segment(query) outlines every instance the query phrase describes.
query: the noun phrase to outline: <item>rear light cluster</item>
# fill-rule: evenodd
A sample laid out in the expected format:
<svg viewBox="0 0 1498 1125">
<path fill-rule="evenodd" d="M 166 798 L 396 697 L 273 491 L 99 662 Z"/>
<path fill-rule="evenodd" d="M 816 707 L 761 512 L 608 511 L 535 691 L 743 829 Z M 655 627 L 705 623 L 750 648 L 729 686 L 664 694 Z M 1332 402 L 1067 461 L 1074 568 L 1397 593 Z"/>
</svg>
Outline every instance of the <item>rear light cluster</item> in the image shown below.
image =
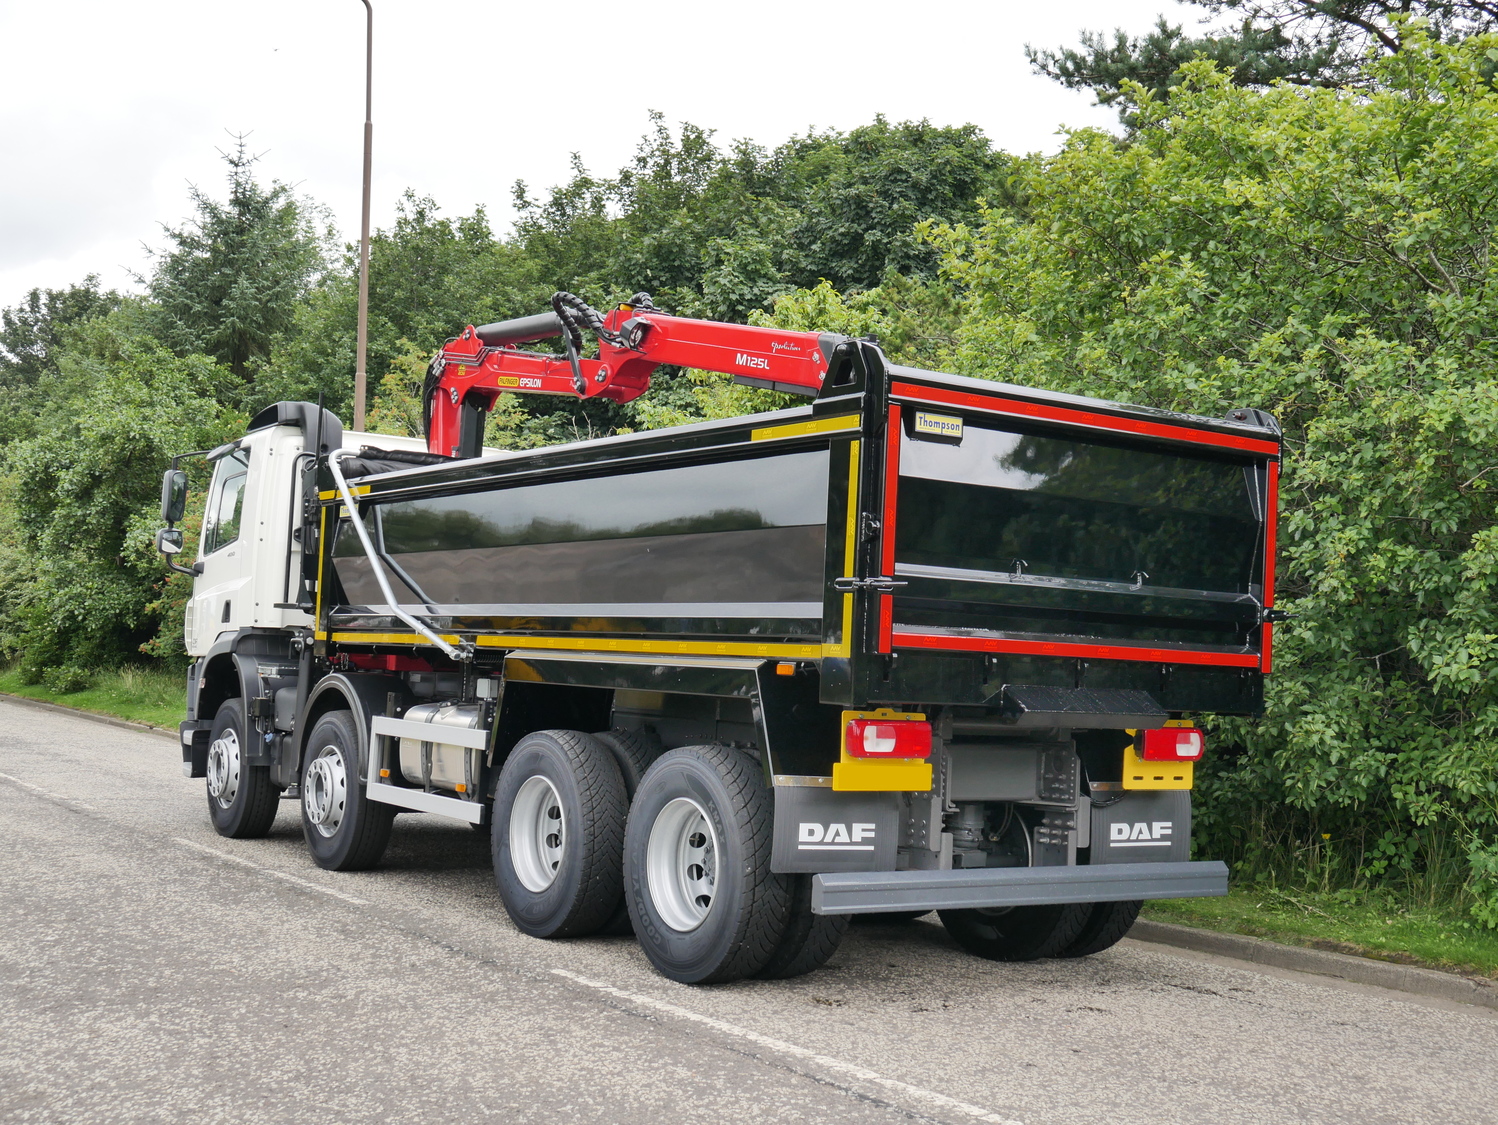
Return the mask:
<svg viewBox="0 0 1498 1125">
<path fill-rule="evenodd" d="M 1204 739 L 1201 731 L 1189 728 L 1168 728 L 1143 730 L 1140 748 L 1140 758 L 1145 761 L 1162 761 L 1175 762 L 1200 760 L 1204 752 Z"/>
<path fill-rule="evenodd" d="M 932 745 L 931 724 L 924 722 L 901 720 L 864 720 L 848 720 L 846 743 L 849 756 L 860 758 L 889 758 L 924 759 L 930 756 Z"/>
</svg>

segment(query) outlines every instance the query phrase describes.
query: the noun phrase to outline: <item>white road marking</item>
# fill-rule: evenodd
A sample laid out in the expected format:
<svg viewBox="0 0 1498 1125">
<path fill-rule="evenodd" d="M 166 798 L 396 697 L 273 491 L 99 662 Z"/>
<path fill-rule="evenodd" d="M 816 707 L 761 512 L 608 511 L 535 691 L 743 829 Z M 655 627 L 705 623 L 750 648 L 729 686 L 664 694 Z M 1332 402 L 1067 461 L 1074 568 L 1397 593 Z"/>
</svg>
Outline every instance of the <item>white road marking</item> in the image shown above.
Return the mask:
<svg viewBox="0 0 1498 1125">
<path fill-rule="evenodd" d="M 1019 1121 L 1003 1117 L 988 1110 L 896 1079 L 889 1078 L 855 1064 L 820 1054 L 809 1049 L 764 1035 L 647 995 L 625 991 L 560 968 L 552 968 L 551 973 L 616 997 L 709 1027 L 720 1032 L 746 1040 L 764 1048 L 813 1062 L 824 1068 L 840 1072 L 867 1083 L 872 1083 L 934 1108 L 955 1112 L 990 1125 L 1024 1125 Z"/>
<path fill-rule="evenodd" d="M 328 895 L 352 904 L 362 906 L 370 905 L 367 901 L 341 891 L 323 886 L 287 873 L 272 869 L 234 855 L 220 851 L 186 839 L 173 837 L 171 841 L 177 844 L 250 869 L 264 875 L 277 878 L 305 889 Z"/>
<path fill-rule="evenodd" d="M 8 774 L 0 773 L 0 780 L 5 780 L 48 799 L 78 807 L 90 811 L 98 811 L 95 807 L 81 800 L 53 792 Z"/>
</svg>

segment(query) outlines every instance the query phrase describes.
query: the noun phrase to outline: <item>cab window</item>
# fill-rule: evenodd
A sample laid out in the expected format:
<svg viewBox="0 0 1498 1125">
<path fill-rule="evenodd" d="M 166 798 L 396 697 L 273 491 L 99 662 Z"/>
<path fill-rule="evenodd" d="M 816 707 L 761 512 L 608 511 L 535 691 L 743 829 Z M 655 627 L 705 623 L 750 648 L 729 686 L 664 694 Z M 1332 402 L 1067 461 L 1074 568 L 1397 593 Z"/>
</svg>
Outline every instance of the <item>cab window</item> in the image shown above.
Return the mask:
<svg viewBox="0 0 1498 1125">
<path fill-rule="evenodd" d="M 238 538 L 249 457 L 248 450 L 239 450 L 221 460 L 217 466 L 205 515 L 203 555 L 208 555 L 234 542 Z"/>
</svg>

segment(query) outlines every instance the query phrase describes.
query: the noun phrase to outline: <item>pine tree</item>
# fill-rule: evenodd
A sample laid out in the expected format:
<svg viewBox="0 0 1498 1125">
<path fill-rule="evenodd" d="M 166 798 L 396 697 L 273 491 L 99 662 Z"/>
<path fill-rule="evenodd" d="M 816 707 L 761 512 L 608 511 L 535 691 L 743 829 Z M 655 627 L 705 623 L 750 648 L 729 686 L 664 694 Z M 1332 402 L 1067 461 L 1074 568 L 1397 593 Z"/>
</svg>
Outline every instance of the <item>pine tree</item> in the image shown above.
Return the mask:
<svg viewBox="0 0 1498 1125">
<path fill-rule="evenodd" d="M 292 327 L 294 313 L 325 266 L 323 243 L 308 207 L 297 200 L 289 186 L 276 181 L 264 188 L 252 174 L 258 156 L 248 153 L 242 134 L 233 150 L 223 154 L 229 169 L 229 197 L 223 204 L 194 186 L 190 192 L 197 214 L 179 227 L 162 226 L 171 246 L 153 253 L 157 263 L 149 282 L 149 294 L 157 306 L 154 333 L 180 355 L 199 353 L 215 358 L 246 383 L 253 381 L 257 362 L 266 359 L 276 338 Z"/>
</svg>

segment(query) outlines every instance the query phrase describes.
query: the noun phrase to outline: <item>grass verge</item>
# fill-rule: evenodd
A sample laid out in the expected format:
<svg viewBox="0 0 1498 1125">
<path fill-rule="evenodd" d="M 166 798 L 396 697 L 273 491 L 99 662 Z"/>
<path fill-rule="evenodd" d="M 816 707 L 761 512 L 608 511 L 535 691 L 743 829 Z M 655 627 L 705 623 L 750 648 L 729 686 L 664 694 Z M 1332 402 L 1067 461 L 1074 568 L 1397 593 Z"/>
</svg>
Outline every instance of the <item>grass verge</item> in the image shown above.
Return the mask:
<svg viewBox="0 0 1498 1125">
<path fill-rule="evenodd" d="M 1141 916 L 1150 920 L 1263 938 L 1279 942 L 1498 979 L 1498 934 L 1465 917 L 1459 906 L 1432 906 L 1412 904 L 1387 893 L 1338 891 L 1329 893 L 1261 887 L 1237 887 L 1225 897 L 1147 902 Z"/>
<path fill-rule="evenodd" d="M 87 689 L 68 693 L 53 692 L 43 685 L 25 685 L 17 668 L 0 669 L 0 692 L 148 724 L 174 731 L 185 714 L 185 675 L 179 672 L 136 667 L 129 667 L 97 674 Z"/>
</svg>

